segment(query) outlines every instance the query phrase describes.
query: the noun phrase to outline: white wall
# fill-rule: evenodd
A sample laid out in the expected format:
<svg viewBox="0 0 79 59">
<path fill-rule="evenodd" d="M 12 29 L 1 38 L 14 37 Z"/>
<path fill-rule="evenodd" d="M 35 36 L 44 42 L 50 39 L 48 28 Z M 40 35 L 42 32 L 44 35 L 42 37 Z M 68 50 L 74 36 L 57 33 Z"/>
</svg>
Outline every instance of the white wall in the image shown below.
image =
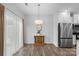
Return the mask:
<svg viewBox="0 0 79 59">
<path fill-rule="evenodd" d="M 57 48 L 58 46 L 58 30 L 57 23 L 58 15 L 56 13 L 53 17 L 53 43 Z"/>
<path fill-rule="evenodd" d="M 76 48 L 76 55 L 79 56 L 79 40 L 76 40 L 77 47 Z"/>
<path fill-rule="evenodd" d="M 34 22 L 37 18 L 36 17 L 38 16 L 32 15 L 34 16 L 30 15 L 29 16 L 25 16 L 24 23 L 24 40 L 26 41 L 23 41 L 27 44 L 32 43 L 34 43 L 34 34 L 36 34 L 36 30 Z M 45 35 L 45 43 L 51 43 L 52 45 L 53 41 L 53 16 L 49 15 L 44 16 L 43 14 L 41 17 L 40 15 L 40 19 L 42 19 L 44 21 L 42 33 L 43 34 Z"/>
</svg>

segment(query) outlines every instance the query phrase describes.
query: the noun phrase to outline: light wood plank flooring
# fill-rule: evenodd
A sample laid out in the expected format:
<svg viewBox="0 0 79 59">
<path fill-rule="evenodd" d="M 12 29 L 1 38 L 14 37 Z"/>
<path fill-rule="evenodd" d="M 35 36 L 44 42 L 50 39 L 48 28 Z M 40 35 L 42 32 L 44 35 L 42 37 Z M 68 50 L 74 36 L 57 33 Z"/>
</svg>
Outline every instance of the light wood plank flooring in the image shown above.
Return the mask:
<svg viewBox="0 0 79 59">
<path fill-rule="evenodd" d="M 25 45 L 24 48 L 20 49 L 17 53 L 14 54 L 14 56 L 75 56 L 76 54 L 76 49 L 74 48 L 58 48 L 56 47 L 52 44 L 47 44 L 43 46 L 37 46 L 30 44 L 29 45 Z"/>
</svg>

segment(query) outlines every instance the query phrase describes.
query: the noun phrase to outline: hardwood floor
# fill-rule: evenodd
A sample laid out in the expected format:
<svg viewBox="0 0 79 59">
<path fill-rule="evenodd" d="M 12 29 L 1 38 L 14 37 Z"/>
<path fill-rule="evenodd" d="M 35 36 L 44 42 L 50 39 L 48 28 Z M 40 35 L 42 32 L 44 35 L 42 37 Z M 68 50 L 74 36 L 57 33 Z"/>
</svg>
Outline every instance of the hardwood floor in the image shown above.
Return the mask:
<svg viewBox="0 0 79 59">
<path fill-rule="evenodd" d="M 58 48 L 53 45 L 54 44 L 49 44 L 42 46 L 36 46 L 31 44 L 29 45 L 25 45 L 24 48 L 23 48 L 13 55 L 16 56 L 75 56 L 76 54 L 76 49 L 74 48 Z"/>
</svg>

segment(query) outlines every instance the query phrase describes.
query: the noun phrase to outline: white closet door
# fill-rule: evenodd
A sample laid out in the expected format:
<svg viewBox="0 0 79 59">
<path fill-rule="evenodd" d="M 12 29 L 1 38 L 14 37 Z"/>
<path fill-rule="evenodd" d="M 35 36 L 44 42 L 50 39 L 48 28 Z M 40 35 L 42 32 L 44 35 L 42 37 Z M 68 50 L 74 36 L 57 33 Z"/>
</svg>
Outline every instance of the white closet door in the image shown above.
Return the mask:
<svg viewBox="0 0 79 59">
<path fill-rule="evenodd" d="M 10 11 L 8 10 L 6 10 L 5 13 L 5 33 L 4 37 L 5 35 L 4 40 L 5 38 L 4 42 L 5 40 L 4 45 L 4 50 L 5 48 L 4 53 L 4 55 L 8 55 L 8 56 L 12 55 L 17 51 L 23 46 L 23 36 L 22 25 L 23 27 L 22 23 L 22 19 L 17 16 Z"/>
<path fill-rule="evenodd" d="M 14 36 L 13 41 L 13 48 L 11 52 L 12 54 L 11 55 L 15 53 L 16 52 L 16 48 L 17 38 L 17 24 L 16 15 L 14 13 L 13 15 L 14 19 L 13 17 L 14 24 L 12 25 L 14 25 L 13 30 L 14 33 L 10 33 L 13 34 L 13 38 Z"/>
<path fill-rule="evenodd" d="M 5 55 L 12 55 L 12 53 L 13 53 L 15 49 L 14 48 L 15 44 L 14 40 L 16 39 L 16 21 L 14 15 L 14 14 L 7 10 L 5 14 L 5 34 L 6 32 L 5 39 L 5 50 L 6 48 L 5 53 L 6 51 Z"/>
<path fill-rule="evenodd" d="M 16 51 L 18 51 L 23 45 L 23 29 L 22 31 L 23 28 L 23 24 L 22 26 L 23 22 L 22 24 L 22 19 L 18 17 L 17 18 L 17 40 L 16 47 Z"/>
<path fill-rule="evenodd" d="M 23 23 L 21 18 L 19 18 L 19 47 L 20 49 L 23 45 Z"/>
<path fill-rule="evenodd" d="M 18 35 L 17 30 L 18 32 L 18 26 L 17 21 L 18 23 L 17 18 L 17 16 L 15 16 L 16 20 L 16 34 L 15 45 L 15 51 L 14 52 L 18 51 L 17 50 L 17 45 Z"/>
<path fill-rule="evenodd" d="M 16 22 L 17 26 L 16 24 L 17 31 L 16 29 L 17 33 L 16 31 L 17 35 L 16 44 L 15 50 L 16 49 L 17 52 L 19 49 L 19 19 L 20 18 L 16 17 L 16 21 L 17 23 Z"/>
</svg>

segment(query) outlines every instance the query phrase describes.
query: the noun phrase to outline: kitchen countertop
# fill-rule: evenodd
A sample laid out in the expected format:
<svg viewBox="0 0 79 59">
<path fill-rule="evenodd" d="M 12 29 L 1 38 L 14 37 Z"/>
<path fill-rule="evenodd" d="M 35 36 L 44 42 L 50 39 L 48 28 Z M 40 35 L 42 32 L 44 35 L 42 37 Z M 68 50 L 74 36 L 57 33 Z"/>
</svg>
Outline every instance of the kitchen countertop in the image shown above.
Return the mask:
<svg viewBox="0 0 79 59">
<path fill-rule="evenodd" d="M 73 32 L 74 35 L 79 35 L 79 32 Z"/>
</svg>

